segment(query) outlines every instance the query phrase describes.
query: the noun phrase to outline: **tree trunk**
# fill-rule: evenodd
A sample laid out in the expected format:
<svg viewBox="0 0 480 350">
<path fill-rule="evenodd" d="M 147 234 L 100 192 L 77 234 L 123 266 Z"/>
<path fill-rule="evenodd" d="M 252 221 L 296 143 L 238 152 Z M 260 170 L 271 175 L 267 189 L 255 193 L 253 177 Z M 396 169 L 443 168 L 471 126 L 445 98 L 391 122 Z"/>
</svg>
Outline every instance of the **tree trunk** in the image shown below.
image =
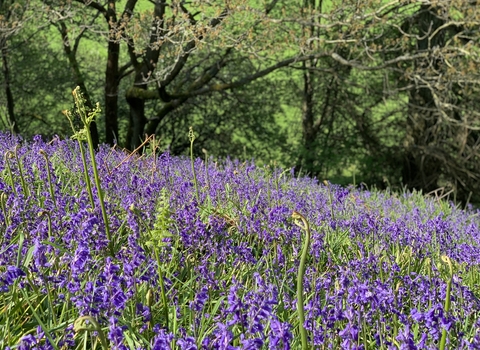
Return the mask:
<svg viewBox="0 0 480 350">
<path fill-rule="evenodd" d="M 118 143 L 118 102 L 119 78 L 118 74 L 119 64 L 119 54 L 120 48 L 119 43 L 115 42 L 111 39 L 108 44 L 108 52 L 105 83 L 105 123 L 106 143 L 113 146 L 116 139 Z"/>
<path fill-rule="evenodd" d="M 4 83 L 4 87 L 6 95 L 7 101 L 7 109 L 9 122 L 12 128 L 15 133 L 19 133 L 19 129 L 18 125 L 16 121 L 14 109 L 14 100 L 10 85 L 10 72 L 8 62 L 6 42 L 2 42 L 1 49 L 3 67 Z"/>
<path fill-rule="evenodd" d="M 128 104 L 130 108 L 129 121 L 129 125 L 127 135 L 127 141 L 126 148 L 132 151 L 139 147 L 143 141 L 144 137 L 144 131 L 147 120 L 145 113 L 145 99 L 135 94 L 127 94 L 126 99 Z M 139 83 L 136 87 L 146 90 L 148 86 L 144 83 Z M 137 75 L 135 82 L 139 80 L 142 81 L 143 79 L 141 74 Z"/>
<path fill-rule="evenodd" d="M 316 150 L 316 140 L 319 126 L 315 119 L 314 102 L 315 93 L 314 80 L 314 73 L 309 69 L 316 65 L 316 59 L 310 59 L 302 63 L 303 71 L 303 83 L 302 106 L 302 136 L 303 148 L 300 156 L 299 163 L 302 170 L 312 175 L 318 174 L 319 170 L 316 164 L 317 157 Z M 316 0 L 304 0 L 302 12 L 307 19 L 317 8 Z M 303 34 L 306 38 L 314 36 L 315 26 L 305 26 L 303 29 Z M 322 0 L 317 7 L 321 13 L 322 5 Z M 309 45 L 309 49 L 313 50 L 313 40 Z"/>
<path fill-rule="evenodd" d="M 145 54 L 141 63 L 137 62 L 132 62 L 135 70 L 135 76 L 134 87 L 146 91 L 148 88 L 148 82 L 146 79 L 152 75 L 158 62 L 161 45 L 157 45 L 164 31 L 164 18 L 167 4 L 165 0 L 156 0 L 154 8 L 154 18 L 152 22 L 149 45 L 146 50 Z M 127 94 L 126 98 L 130 108 L 129 125 L 126 146 L 132 151 L 139 147 L 143 141 L 144 137 L 145 127 L 147 123 L 147 119 L 145 115 L 145 98 L 138 93 L 133 92 L 132 88 Z"/>
<path fill-rule="evenodd" d="M 106 16 L 109 30 L 109 38 L 107 52 L 107 62 L 105 76 L 105 129 L 106 143 L 113 146 L 116 140 L 118 142 L 119 135 L 118 124 L 118 95 L 120 79 L 119 68 L 119 63 L 120 45 L 119 38 L 115 36 L 118 35 L 118 27 L 123 27 L 124 23 L 118 23 L 116 12 L 116 0 L 109 0 Z M 128 1 L 125 7 L 125 10 L 120 21 L 128 20 L 131 17 L 136 1 Z"/>
<path fill-rule="evenodd" d="M 435 126 L 438 120 L 438 115 L 433 95 L 429 88 L 425 87 L 420 87 L 409 92 L 409 108 L 406 129 L 406 135 L 404 143 L 405 153 L 402 174 L 403 183 L 409 188 L 420 188 L 428 192 L 437 188 L 437 182 L 440 173 L 439 169 L 440 163 L 425 152 L 433 146 L 436 137 Z M 418 36 L 422 39 L 417 40 L 417 50 L 421 52 L 427 52 L 436 46 L 444 46 L 445 42 L 443 34 L 441 31 L 431 38 L 431 34 L 443 24 L 443 21 L 436 16 L 435 9 L 427 6 L 421 6 L 415 22 L 419 32 Z M 416 68 L 427 74 L 428 66 L 432 62 L 423 62 Z M 434 62 L 433 67 L 438 68 L 438 62 Z"/>
<path fill-rule="evenodd" d="M 304 70 L 303 77 L 302 124 L 302 133 L 303 147 L 300 162 L 303 171 L 313 175 L 317 173 L 317 170 L 315 164 L 316 156 L 315 149 L 316 131 L 314 126 L 315 120 L 314 103 L 313 73 L 307 69 L 311 66 L 311 62 L 304 62 L 303 65 Z"/>
</svg>

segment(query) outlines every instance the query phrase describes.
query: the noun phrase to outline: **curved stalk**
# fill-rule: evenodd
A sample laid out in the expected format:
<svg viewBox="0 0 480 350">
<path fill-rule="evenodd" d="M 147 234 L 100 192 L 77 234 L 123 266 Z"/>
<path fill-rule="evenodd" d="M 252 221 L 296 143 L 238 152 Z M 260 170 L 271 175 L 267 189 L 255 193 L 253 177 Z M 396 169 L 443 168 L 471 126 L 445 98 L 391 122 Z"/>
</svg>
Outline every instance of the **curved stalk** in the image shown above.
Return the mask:
<svg viewBox="0 0 480 350">
<path fill-rule="evenodd" d="M 304 326 L 305 321 L 304 302 L 304 287 L 303 282 L 305 273 L 305 269 L 306 261 L 308 255 L 311 235 L 309 224 L 305 217 L 298 212 L 294 211 L 292 214 L 295 224 L 306 232 L 306 236 L 304 240 L 303 245 L 300 262 L 297 275 L 297 306 L 299 322 L 299 331 L 301 338 L 302 346 L 302 350 L 308 350 L 308 343 L 307 332 Z"/>
<path fill-rule="evenodd" d="M 104 333 L 101 327 L 97 321 L 91 316 L 82 316 L 74 321 L 74 331 L 77 333 L 81 331 L 96 332 L 102 346 L 102 348 L 106 350 L 109 349 L 107 341 Z"/>
<path fill-rule="evenodd" d="M 448 317 L 448 312 L 450 311 L 451 301 L 451 290 L 453 275 L 453 268 L 452 263 L 449 257 L 445 255 L 444 255 L 440 257 L 442 258 L 441 259 L 448 267 L 448 275 L 446 295 L 444 309 L 445 313 Z M 446 346 L 446 343 L 448 331 L 444 328 L 442 331 L 442 334 L 439 346 L 439 350 L 444 350 Z"/>
</svg>

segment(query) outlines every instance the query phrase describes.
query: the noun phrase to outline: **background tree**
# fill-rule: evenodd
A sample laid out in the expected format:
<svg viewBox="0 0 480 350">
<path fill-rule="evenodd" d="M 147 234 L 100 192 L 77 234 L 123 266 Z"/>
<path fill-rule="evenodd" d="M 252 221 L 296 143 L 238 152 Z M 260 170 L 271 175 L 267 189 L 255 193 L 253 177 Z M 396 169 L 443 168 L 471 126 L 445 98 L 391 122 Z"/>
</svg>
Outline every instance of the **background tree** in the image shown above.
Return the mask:
<svg viewBox="0 0 480 350">
<path fill-rule="evenodd" d="M 352 113 L 351 117 L 356 123 L 368 153 L 374 155 L 374 150 L 382 149 L 381 155 L 392 155 L 394 161 L 386 164 L 396 174 L 396 182 L 427 191 L 446 185 L 453 187 L 459 193 L 478 192 L 477 178 L 480 173 L 476 165 L 478 137 L 478 113 L 474 111 L 478 101 L 472 94 L 478 87 L 478 50 L 474 44 L 478 39 L 478 10 L 474 1 L 424 1 L 420 3 L 375 1 L 363 2 L 345 2 L 340 6 L 332 6 L 313 16 L 308 20 L 298 21 L 300 27 L 311 26 L 317 34 L 308 40 L 317 40 L 321 45 L 317 50 L 329 51 L 331 58 L 344 67 L 350 67 L 345 82 L 354 80 L 358 83 L 341 87 L 350 94 L 363 90 L 365 94 L 358 105 L 363 112 Z M 390 132 L 384 138 L 374 137 L 372 126 L 379 123 Z M 327 73 L 326 67 L 320 65 L 302 68 Z M 367 105 L 373 96 L 381 97 L 377 104 Z M 403 135 L 403 143 L 394 142 L 396 135 Z M 367 144 L 375 146 L 368 152 Z M 383 78 L 383 84 L 378 84 L 379 78 Z M 324 74 L 324 79 L 328 80 L 328 74 Z M 348 99 L 341 104 L 348 105 Z M 364 119 L 371 113 L 369 120 Z"/>
<path fill-rule="evenodd" d="M 258 161 L 266 162 L 284 157 L 289 157 L 290 147 L 286 128 L 280 125 L 277 120 L 283 113 L 280 103 L 270 97 L 282 89 L 287 89 L 280 82 L 273 82 L 268 79 L 260 79 L 252 82 L 249 86 L 231 90 L 221 91 L 211 96 L 201 95 L 194 97 L 172 112 L 169 118 L 165 118 L 159 126 L 157 135 L 161 142 L 162 147 L 167 149 L 174 154 L 182 154 L 189 148 L 190 144 L 187 135 L 188 127 L 192 126 L 196 135 L 194 155 L 204 158 L 203 150 L 209 155 L 223 158 L 228 157 L 249 160 L 253 158 Z M 243 70 L 249 66 L 247 61 L 236 69 Z"/>
<path fill-rule="evenodd" d="M 478 184 L 478 69 L 479 12 L 475 2 L 466 0 L 407 2 L 380 0 L 359 1 L 279 0 L 262 2 L 245 0 L 213 1 L 136 0 L 103 2 L 76 0 L 29 0 L 25 9 L 36 7 L 35 19 L 9 37 L 8 61 L 1 77 L 15 99 L 13 120 L 5 107 L 4 125 L 28 126 L 35 106 L 41 107 L 45 128 L 35 128 L 46 134 L 63 130 L 57 114 L 66 104 L 60 92 L 81 84 L 92 101 L 102 100 L 105 113 L 99 120 L 99 132 L 109 144 L 117 142 L 133 151 L 149 135 L 156 134 L 173 154 L 183 153 L 187 144 L 181 140 L 181 131 L 192 124 L 200 133 L 197 154 L 204 148 L 212 155 L 254 156 L 260 160 L 276 159 L 284 166 L 292 166 L 319 177 L 350 181 L 353 172 L 360 173 L 360 180 L 379 185 L 406 186 L 430 191 L 447 186 L 464 198 L 479 191 Z M 47 61 L 33 60 L 38 69 L 22 69 L 30 48 L 50 54 L 63 49 L 64 59 L 54 63 L 56 70 Z M 37 81 L 45 82 L 29 95 L 21 88 L 28 80 L 33 87 Z M 8 89 L 2 88 L 0 99 L 8 106 Z M 65 81 L 65 65 L 70 67 L 70 81 Z M 26 100 L 36 101 L 29 113 Z M 13 41 L 24 44 L 11 51 Z M 274 140 L 267 139 L 267 135 L 281 135 Z"/>
<path fill-rule="evenodd" d="M 453 6 L 445 1 L 437 4 L 422 5 L 409 20 L 404 23 L 403 28 L 409 36 L 416 35 L 415 48 L 417 52 L 427 53 L 425 57 L 414 62 L 414 75 L 409 79 L 415 84 L 415 88 L 411 89 L 408 97 L 409 105 L 405 146 L 404 181 L 411 188 L 419 187 L 429 191 L 435 190 L 441 183 L 447 183 L 462 192 L 464 196 L 472 191 L 477 192 L 479 188 L 477 184 L 480 177 L 478 162 L 478 144 L 480 140 L 478 133 L 478 98 L 472 98 L 472 91 L 478 91 L 479 82 L 478 77 L 478 49 L 473 46 L 478 40 L 478 26 L 480 18 L 476 4 L 469 2 L 459 2 Z"/>
<path fill-rule="evenodd" d="M 382 144 L 388 140 L 392 144 L 392 135 L 386 135 L 384 128 L 386 124 L 396 117 L 396 108 L 381 108 L 387 98 L 383 92 L 383 78 L 380 72 L 366 74 L 361 70 L 355 69 L 345 60 L 338 60 L 337 57 L 352 57 L 358 53 L 356 36 L 364 36 L 361 27 L 349 23 L 354 15 L 367 11 L 373 11 L 374 3 L 343 2 L 342 6 L 332 6 L 330 2 L 309 0 L 297 4 L 300 12 L 296 17 L 304 19 L 298 23 L 297 32 L 302 32 L 298 40 L 307 53 L 314 53 L 321 51 L 329 53 L 328 57 L 306 61 L 294 67 L 303 74 L 298 79 L 297 95 L 301 96 L 302 122 L 302 145 L 299 150 L 297 170 L 324 178 L 331 177 L 334 169 L 336 181 L 341 180 L 345 168 L 351 172 L 360 171 L 368 182 L 382 184 L 383 179 L 391 175 L 391 168 L 383 166 L 391 157 L 393 148 L 382 148 Z"/>
<path fill-rule="evenodd" d="M 253 5 L 247 0 L 232 1 L 192 2 L 187 5 L 182 2 L 162 2 L 155 4 L 154 21 L 149 28 L 148 43 L 140 56 L 136 39 L 127 40 L 130 58 L 135 70 L 135 80 L 126 95 L 130 108 L 130 125 L 126 144 L 132 149 L 138 146 L 144 136 L 156 133 L 159 125 L 168 115 L 193 98 L 200 95 L 210 95 L 223 91 L 241 87 L 278 69 L 309 58 L 298 54 L 298 48 L 290 58 L 284 58 L 281 54 L 285 48 L 284 34 L 277 32 L 272 21 L 278 1 Z M 162 105 L 151 119 L 145 116 L 145 103 L 149 100 L 162 100 Z M 231 69 L 246 60 L 251 60 L 253 71 L 232 75 Z"/>
<path fill-rule="evenodd" d="M 2 116 L 1 120 L 8 128 L 17 133 L 20 131 L 15 113 L 15 102 L 12 90 L 12 80 L 10 64 L 10 42 L 12 37 L 21 30 L 28 18 L 28 14 L 27 13 L 30 5 L 28 1 L 23 2 L 21 1 L 2 0 L 0 3 L 0 50 L 2 58 L 3 90 L 5 94 L 5 101 L 6 111 L 2 111 L 2 114 L 5 113 L 6 117 Z"/>
<path fill-rule="evenodd" d="M 107 67 L 105 75 L 105 123 L 106 141 L 111 144 L 118 135 L 118 92 L 121 79 L 133 72 L 133 78 L 125 96 L 130 109 L 129 124 L 125 145 L 130 149 L 136 149 L 146 134 L 155 133 L 158 126 L 167 116 L 190 99 L 196 96 L 239 87 L 264 76 L 279 68 L 287 66 L 298 59 L 298 55 L 278 63 L 280 55 L 273 55 L 272 47 L 279 48 L 286 42 L 272 29 L 276 27 L 266 20 L 278 1 L 253 6 L 246 0 L 201 2 L 197 1 L 190 2 L 157 0 L 153 2 L 127 1 L 121 14 L 117 12 L 116 1 L 109 1 L 105 6 L 95 1 L 78 0 L 74 2 L 53 2 L 49 12 L 57 17 L 52 21 L 60 30 L 66 54 L 74 72 L 75 80 L 89 100 L 83 76 L 75 59 L 81 38 L 88 33 L 98 33 L 107 39 Z M 257 58 L 255 62 L 255 74 L 245 74 L 240 78 L 229 75 L 228 69 L 251 56 Z M 150 117 L 146 101 L 159 100 L 163 103 Z M 119 66 L 122 42 L 127 49 L 128 57 L 123 66 Z M 75 38 L 70 39 L 66 21 L 74 23 L 74 28 L 79 28 Z M 99 26 L 98 17 L 103 17 L 106 21 L 103 33 Z M 273 63 L 270 67 L 265 65 L 268 55 Z M 61 7 L 60 11 L 53 4 Z M 202 56 L 201 61 L 196 58 Z"/>
</svg>

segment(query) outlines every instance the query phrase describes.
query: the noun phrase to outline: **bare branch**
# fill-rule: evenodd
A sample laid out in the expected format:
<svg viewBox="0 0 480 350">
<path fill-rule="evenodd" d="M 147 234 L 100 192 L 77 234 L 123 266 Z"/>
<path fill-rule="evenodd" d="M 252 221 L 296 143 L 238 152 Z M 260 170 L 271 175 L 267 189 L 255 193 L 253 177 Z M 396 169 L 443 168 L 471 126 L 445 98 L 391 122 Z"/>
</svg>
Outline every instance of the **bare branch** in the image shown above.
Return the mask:
<svg viewBox="0 0 480 350">
<path fill-rule="evenodd" d="M 204 38 L 203 34 L 199 36 L 199 37 L 188 42 L 183 50 L 183 54 L 177 60 L 173 68 L 162 81 L 159 82 L 158 85 L 159 92 L 165 102 L 171 101 L 172 97 L 166 92 L 165 87 L 169 85 L 178 75 L 182 70 L 187 62 L 191 52 L 193 51 L 197 44 L 197 40 L 200 41 Z M 214 28 L 220 24 L 225 18 L 228 13 L 228 9 L 226 7 L 218 17 L 213 18 L 210 22 L 210 28 Z"/>
<path fill-rule="evenodd" d="M 389 67 L 397 63 L 408 61 L 412 61 L 420 58 L 424 58 L 428 57 L 428 53 L 421 53 L 413 55 L 408 54 L 406 55 L 400 56 L 394 59 L 386 61 L 382 64 L 375 66 L 366 66 L 354 61 L 349 61 L 345 59 L 335 52 L 331 54 L 332 58 L 342 64 L 348 66 L 362 70 L 369 71 L 381 70 Z"/>
<path fill-rule="evenodd" d="M 89 1 L 81 0 L 75 0 L 75 1 L 84 5 L 88 7 L 90 7 L 98 11 L 104 15 L 107 19 L 108 21 L 107 14 L 107 10 L 104 6 L 97 2 L 88 0 Z"/>
<path fill-rule="evenodd" d="M 318 58 L 326 57 L 329 55 L 326 53 L 320 53 L 318 54 L 300 57 L 296 57 L 281 61 L 275 64 L 256 73 L 242 78 L 236 81 L 228 83 L 222 84 L 214 84 L 199 89 L 191 92 L 187 96 L 194 96 L 204 94 L 209 92 L 227 90 L 237 88 L 249 83 L 255 80 L 263 77 L 278 69 L 282 68 L 287 67 L 291 64 L 313 59 Z M 176 98 L 183 96 L 181 94 L 173 97 Z"/>
</svg>

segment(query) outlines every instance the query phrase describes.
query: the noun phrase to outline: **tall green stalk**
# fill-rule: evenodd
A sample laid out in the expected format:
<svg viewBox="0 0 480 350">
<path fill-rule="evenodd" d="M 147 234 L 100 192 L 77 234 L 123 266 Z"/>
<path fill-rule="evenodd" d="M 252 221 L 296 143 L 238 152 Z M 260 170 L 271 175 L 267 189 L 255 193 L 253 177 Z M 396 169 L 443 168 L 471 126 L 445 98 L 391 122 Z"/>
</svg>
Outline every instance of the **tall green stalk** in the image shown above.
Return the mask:
<svg viewBox="0 0 480 350">
<path fill-rule="evenodd" d="M 208 153 L 206 149 L 202 148 L 202 151 L 205 155 L 205 172 L 206 180 L 207 190 L 210 191 L 210 183 L 208 167 Z"/>
<path fill-rule="evenodd" d="M 20 176 L 22 185 L 22 187 L 25 197 L 28 197 L 30 193 L 23 174 L 21 161 L 20 160 L 18 156 L 18 148 L 21 146 L 17 145 L 15 148 L 15 152 L 14 153 L 18 166 Z"/>
<path fill-rule="evenodd" d="M 47 176 L 49 184 L 49 189 L 52 200 L 55 207 L 56 207 L 56 201 L 55 194 L 52 182 L 49 164 L 49 161 L 47 153 L 42 149 L 38 152 L 45 158 L 46 162 L 46 164 Z"/>
<path fill-rule="evenodd" d="M 110 231 L 109 226 L 109 222 L 104 202 L 104 194 L 102 189 L 97 167 L 93 142 L 90 131 L 88 126 L 87 131 L 88 141 L 91 159 L 94 176 L 95 183 L 97 190 L 98 195 L 102 213 L 102 215 L 105 226 L 106 235 L 109 241 L 110 249 L 113 256 L 113 248 Z"/>
<path fill-rule="evenodd" d="M 10 179 L 12 189 L 15 196 L 17 196 L 17 192 L 15 186 L 15 182 L 12 171 L 10 165 L 9 159 L 10 159 L 14 157 L 13 152 L 9 151 L 7 151 L 4 156 L 5 162 Z"/>
<path fill-rule="evenodd" d="M 194 183 L 196 198 L 198 203 L 200 202 L 199 199 L 199 194 L 197 180 L 194 166 L 193 149 L 193 145 L 195 138 L 195 137 L 192 126 L 189 129 L 190 150 L 191 165 L 193 174 L 193 176 Z"/>
<path fill-rule="evenodd" d="M 88 166 L 84 149 L 82 140 L 78 140 L 79 147 L 81 155 L 83 167 L 84 169 L 84 180 L 86 184 L 87 190 L 87 191 L 92 208 L 95 208 L 95 203 L 92 190 L 91 183 L 88 170 Z"/>
<path fill-rule="evenodd" d="M 0 195 L 0 205 L 4 218 L 6 226 L 7 226 L 11 225 L 9 216 L 7 215 L 6 204 L 7 200 L 7 196 L 5 192 L 1 192 Z M 3 241 L 3 236 L 1 241 L 0 239 L 0 245 Z"/>
<path fill-rule="evenodd" d="M 67 112 L 66 115 L 70 121 L 74 134 L 72 138 L 76 138 L 79 142 L 81 152 L 84 165 L 85 177 L 90 198 L 93 207 L 95 207 L 93 196 L 90 186 L 90 181 L 88 173 L 88 169 L 85 155 L 83 151 L 83 146 L 81 141 L 86 140 L 88 144 L 94 177 L 95 184 L 96 186 L 104 223 L 106 235 L 109 242 L 109 249 L 112 256 L 113 256 L 114 252 L 109 226 L 109 222 L 104 203 L 104 197 L 99 176 L 96 162 L 95 151 L 92 138 L 90 131 L 90 125 L 100 111 L 99 103 L 92 111 L 87 111 L 85 104 L 85 100 L 80 91 L 78 86 L 72 93 L 74 98 L 76 110 L 82 121 L 84 127 L 80 130 L 76 131 L 73 125 L 71 112 Z"/>
<path fill-rule="evenodd" d="M 451 289 L 453 277 L 453 267 L 451 261 L 449 257 L 445 255 L 441 256 L 442 261 L 447 264 L 448 268 L 448 275 L 446 295 L 445 300 L 444 311 L 446 315 L 447 317 L 450 310 L 451 300 Z M 442 335 L 439 346 L 439 350 L 444 350 L 446 346 L 446 342 L 447 336 L 448 331 L 445 329 L 442 330 Z"/>
<path fill-rule="evenodd" d="M 311 236 L 309 224 L 305 217 L 298 212 L 294 211 L 292 214 L 295 224 L 306 232 L 306 236 L 303 242 L 303 245 L 300 262 L 297 275 L 297 307 L 299 322 L 299 331 L 301 338 L 302 346 L 302 350 L 308 350 L 308 343 L 307 332 L 304 326 L 305 321 L 304 302 L 304 287 L 303 283 L 305 272 L 306 264 L 306 260 L 308 255 Z"/>
<path fill-rule="evenodd" d="M 28 303 L 29 307 L 32 312 L 34 317 L 44 333 L 46 338 L 50 343 L 52 347 L 56 350 L 60 350 L 58 346 L 54 341 L 51 335 L 49 330 L 43 322 L 40 316 L 37 312 L 36 310 L 37 308 L 32 305 L 32 304 L 27 293 L 25 289 L 20 289 L 24 297 L 24 300 Z"/>
<path fill-rule="evenodd" d="M 326 187 L 327 187 L 328 191 L 329 202 L 331 214 L 331 220 L 334 220 L 335 218 L 335 214 L 333 204 L 333 196 L 330 183 L 326 180 L 323 181 L 323 182 Z"/>
<path fill-rule="evenodd" d="M 157 272 L 159 276 L 160 290 L 162 299 L 164 315 L 165 319 L 165 326 L 168 331 L 169 328 L 169 321 L 168 304 L 166 294 L 166 290 L 164 282 L 164 274 L 162 268 L 161 261 L 158 252 L 158 247 L 154 247 L 153 249 L 154 251 L 155 257 L 157 264 Z"/>
</svg>

